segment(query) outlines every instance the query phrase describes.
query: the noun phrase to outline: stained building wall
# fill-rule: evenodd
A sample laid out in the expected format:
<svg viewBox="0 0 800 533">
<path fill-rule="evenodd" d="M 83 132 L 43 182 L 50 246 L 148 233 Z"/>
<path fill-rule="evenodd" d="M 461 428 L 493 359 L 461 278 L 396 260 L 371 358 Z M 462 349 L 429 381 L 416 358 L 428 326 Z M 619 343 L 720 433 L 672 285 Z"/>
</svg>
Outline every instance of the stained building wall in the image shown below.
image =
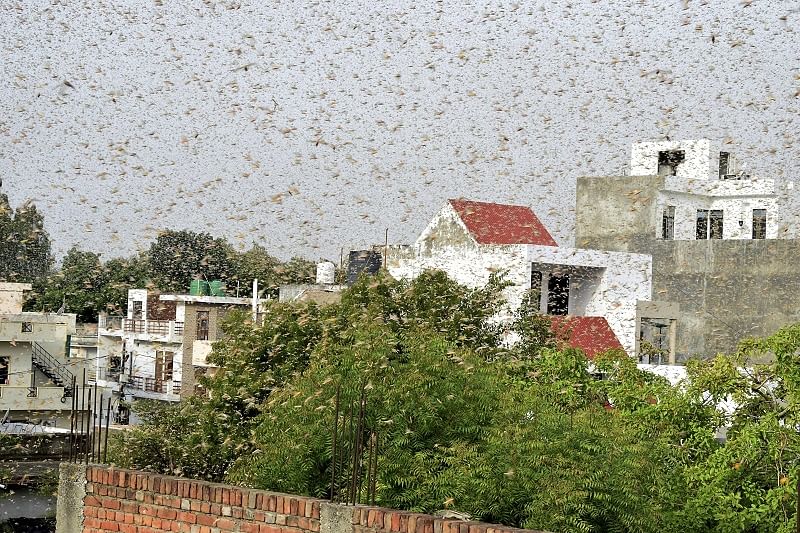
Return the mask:
<svg viewBox="0 0 800 533">
<path fill-rule="evenodd" d="M 673 302 L 679 305 L 676 352 L 679 360 L 695 355 L 710 356 L 722 352 L 733 352 L 740 340 L 748 336 L 768 335 L 785 325 L 800 321 L 800 273 L 796 258 L 800 256 L 800 239 L 737 240 L 662 240 L 657 238 L 661 216 L 658 204 L 659 191 L 664 185 L 664 178 L 657 176 L 627 176 L 623 177 L 579 178 L 577 188 L 577 202 L 576 245 L 583 248 L 626 251 L 653 255 L 653 301 L 658 302 Z"/>
</svg>

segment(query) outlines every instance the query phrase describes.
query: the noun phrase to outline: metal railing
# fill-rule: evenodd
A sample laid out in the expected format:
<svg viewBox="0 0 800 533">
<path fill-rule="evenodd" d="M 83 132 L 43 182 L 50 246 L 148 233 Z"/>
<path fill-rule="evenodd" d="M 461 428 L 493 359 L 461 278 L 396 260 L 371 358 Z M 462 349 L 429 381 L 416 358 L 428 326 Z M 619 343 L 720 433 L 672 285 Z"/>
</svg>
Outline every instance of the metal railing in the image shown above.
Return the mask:
<svg viewBox="0 0 800 533">
<path fill-rule="evenodd" d="M 122 323 L 123 332 L 130 333 L 156 335 L 160 336 L 183 335 L 184 322 L 156 320 L 136 319 L 124 319 Z"/>
<path fill-rule="evenodd" d="M 156 378 L 139 376 L 131 376 L 128 382 L 127 386 L 134 389 L 149 392 L 165 394 L 180 394 L 181 384 L 180 380 L 157 380 Z"/>
<path fill-rule="evenodd" d="M 32 345 L 32 362 L 57 385 L 67 387 L 72 386 L 74 375 L 68 370 L 64 364 L 59 361 L 40 345 L 35 342 Z M 65 396 L 72 390 L 65 388 Z"/>
</svg>

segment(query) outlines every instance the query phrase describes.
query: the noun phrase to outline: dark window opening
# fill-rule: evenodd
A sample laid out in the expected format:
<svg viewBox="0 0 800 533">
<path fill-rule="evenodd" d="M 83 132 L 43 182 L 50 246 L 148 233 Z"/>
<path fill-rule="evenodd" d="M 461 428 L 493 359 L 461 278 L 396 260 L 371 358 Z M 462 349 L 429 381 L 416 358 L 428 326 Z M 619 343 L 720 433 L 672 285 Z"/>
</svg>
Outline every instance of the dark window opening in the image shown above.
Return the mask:
<svg viewBox="0 0 800 533">
<path fill-rule="evenodd" d="M 0 385 L 4 385 L 8 384 L 9 370 L 9 357 L 0 357 Z"/>
<path fill-rule="evenodd" d="M 113 355 L 109 357 L 108 372 L 111 374 L 117 374 L 121 373 L 122 369 L 122 360 L 121 356 Z"/>
<path fill-rule="evenodd" d="M 172 352 L 158 351 L 156 352 L 155 371 L 155 378 L 157 383 L 161 383 L 165 381 L 169 381 L 173 379 L 173 367 L 174 355 Z"/>
<path fill-rule="evenodd" d="M 715 239 L 723 239 L 724 218 L 722 210 L 697 210 L 696 240 Z"/>
<path fill-rule="evenodd" d="M 541 296 L 542 286 L 542 272 L 540 271 L 532 270 L 531 275 L 531 287 L 528 296 L 530 303 L 538 313 L 540 309 Z"/>
<path fill-rule="evenodd" d="M 767 211 L 766 209 L 754 209 L 752 217 L 752 239 L 766 239 Z"/>
<path fill-rule="evenodd" d="M 723 210 L 710 210 L 710 239 L 723 239 Z"/>
<path fill-rule="evenodd" d="M 21 332 L 24 333 L 32 333 L 33 331 L 33 326 L 32 322 L 22 322 L 21 325 Z"/>
<path fill-rule="evenodd" d="M 673 151 L 659 151 L 658 156 L 658 175 L 675 176 L 677 173 L 678 166 L 685 161 L 685 152 L 681 150 L 677 150 Z"/>
<path fill-rule="evenodd" d="M 702 240 L 707 239 L 708 225 L 708 211 L 702 210 L 697 210 L 696 233 L 696 240 Z"/>
<path fill-rule="evenodd" d="M 567 315 L 569 311 L 569 298 L 570 280 L 568 275 L 550 275 L 548 282 L 548 300 L 547 313 L 551 315 Z"/>
<path fill-rule="evenodd" d="M 139 320 L 143 319 L 143 301 L 134 301 L 132 311 L 132 320 Z"/>
<path fill-rule="evenodd" d="M 674 230 L 675 208 L 674 206 L 667 206 L 664 211 L 663 215 L 662 226 L 662 238 L 666 240 L 670 240 L 674 239 Z"/>
<path fill-rule="evenodd" d="M 669 359 L 670 349 L 669 322 L 665 320 L 642 318 L 640 325 L 639 337 L 640 347 L 640 362 L 648 364 L 669 364 Z"/>
<path fill-rule="evenodd" d="M 196 330 L 196 340 L 208 340 L 209 336 L 209 311 L 197 311 Z"/>
<path fill-rule="evenodd" d="M 719 152 L 719 177 L 725 179 L 725 177 L 731 174 L 730 169 L 730 165 L 731 161 L 729 152 Z"/>
</svg>

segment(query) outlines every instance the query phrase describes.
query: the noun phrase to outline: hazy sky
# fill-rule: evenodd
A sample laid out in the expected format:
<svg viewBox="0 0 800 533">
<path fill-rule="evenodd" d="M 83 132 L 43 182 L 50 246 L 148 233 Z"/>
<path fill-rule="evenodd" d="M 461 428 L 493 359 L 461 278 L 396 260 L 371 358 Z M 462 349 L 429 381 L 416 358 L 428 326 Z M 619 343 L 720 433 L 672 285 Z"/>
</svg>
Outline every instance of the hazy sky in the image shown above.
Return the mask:
<svg viewBox="0 0 800 533">
<path fill-rule="evenodd" d="M 279 256 L 338 259 L 340 247 L 383 242 L 386 227 L 392 242 L 411 242 L 448 197 L 530 204 L 560 243 L 570 244 L 574 220 L 574 185 L 577 175 L 616 174 L 626 165 L 632 141 L 663 138 L 725 138 L 751 173 L 794 179 L 800 151 L 800 1 L 562 1 L 473 4 L 446 2 L 129 1 L 0 1 L 0 177 L 13 206 L 31 197 L 42 211 L 59 255 L 74 243 L 111 257 L 147 247 L 159 229 L 191 229 L 226 236 L 242 247 L 258 241 Z"/>
</svg>

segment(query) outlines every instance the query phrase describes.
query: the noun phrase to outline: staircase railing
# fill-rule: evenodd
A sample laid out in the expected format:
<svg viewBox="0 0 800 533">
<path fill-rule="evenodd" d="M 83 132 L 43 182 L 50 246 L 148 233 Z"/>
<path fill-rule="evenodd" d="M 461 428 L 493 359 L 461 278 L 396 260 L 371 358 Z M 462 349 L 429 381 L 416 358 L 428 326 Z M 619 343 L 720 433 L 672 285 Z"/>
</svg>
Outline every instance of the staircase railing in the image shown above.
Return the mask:
<svg viewBox="0 0 800 533">
<path fill-rule="evenodd" d="M 71 396 L 71 386 L 74 375 L 66 366 L 52 355 L 43 347 L 35 341 L 32 345 L 32 362 L 57 385 L 64 387 L 65 396 Z"/>
</svg>

